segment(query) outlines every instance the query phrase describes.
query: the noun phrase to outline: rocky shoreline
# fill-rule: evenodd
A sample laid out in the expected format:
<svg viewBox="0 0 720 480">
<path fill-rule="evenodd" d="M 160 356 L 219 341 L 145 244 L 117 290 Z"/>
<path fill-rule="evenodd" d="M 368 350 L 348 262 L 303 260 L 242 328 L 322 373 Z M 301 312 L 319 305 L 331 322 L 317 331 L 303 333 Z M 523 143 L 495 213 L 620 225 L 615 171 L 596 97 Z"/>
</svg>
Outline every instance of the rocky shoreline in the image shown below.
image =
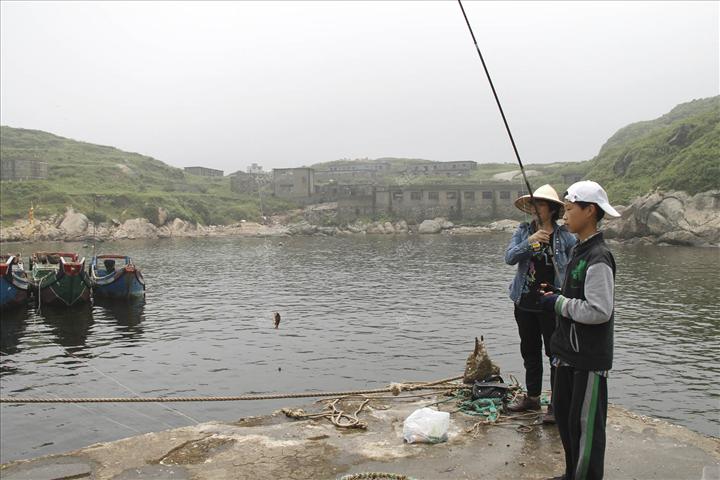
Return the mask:
<svg viewBox="0 0 720 480">
<path fill-rule="evenodd" d="M 89 221 L 86 215 L 69 208 L 65 214 L 34 221 L 22 220 L 17 221 L 11 226 L 0 229 L 0 242 L 58 241 L 104 241 L 134 239 L 148 239 L 190 237 L 220 237 L 227 236 L 250 237 L 266 237 L 306 235 L 322 236 L 380 234 L 387 235 L 432 234 L 440 233 L 453 234 L 473 234 L 492 231 L 513 231 L 519 222 L 512 220 L 502 220 L 483 226 L 468 226 L 456 225 L 443 218 L 426 220 L 417 225 L 412 225 L 403 220 L 394 222 L 386 221 L 354 222 L 340 226 L 319 225 L 304 219 L 296 221 L 288 221 L 287 217 L 271 217 L 264 223 L 245 221 L 228 225 L 212 225 L 206 226 L 176 218 L 158 226 L 143 218 L 135 218 L 120 222 L 103 223 L 96 225 Z"/>
<path fill-rule="evenodd" d="M 303 235 L 325 236 L 379 234 L 384 235 L 443 234 L 454 235 L 469 235 L 490 232 L 513 232 L 519 221 L 507 219 L 481 225 L 458 225 L 444 218 L 427 219 L 418 224 L 410 224 L 404 220 L 396 221 L 358 221 L 334 226 L 336 210 L 332 204 L 322 204 L 267 218 L 263 223 L 244 221 L 228 225 L 202 225 L 177 218 L 169 220 L 166 213 L 160 208 L 157 225 L 144 218 L 133 218 L 121 222 L 116 220 L 95 225 L 84 214 L 69 208 L 65 214 L 34 221 L 18 220 L 12 225 L 0 229 L 0 242 L 61 241 L 108 241 L 112 240 L 234 236 L 241 237 L 269 237 Z M 668 245 L 715 247 L 720 246 L 720 189 L 691 196 L 683 192 L 655 192 L 636 199 L 629 207 L 617 207 L 623 213 L 620 219 L 606 219 L 602 225 L 606 238 L 613 242 L 647 245 L 670 246 Z"/>
</svg>

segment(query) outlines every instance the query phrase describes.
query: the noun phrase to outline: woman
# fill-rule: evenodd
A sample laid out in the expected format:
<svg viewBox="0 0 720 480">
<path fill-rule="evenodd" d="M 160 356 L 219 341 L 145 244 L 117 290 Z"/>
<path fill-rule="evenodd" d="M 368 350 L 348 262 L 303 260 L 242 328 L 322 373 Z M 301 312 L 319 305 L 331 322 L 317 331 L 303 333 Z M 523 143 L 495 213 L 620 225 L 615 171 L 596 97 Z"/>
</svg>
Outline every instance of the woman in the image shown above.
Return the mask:
<svg viewBox="0 0 720 480">
<path fill-rule="evenodd" d="M 554 313 L 544 311 L 540 304 L 540 287 L 542 283 L 552 284 L 557 288 L 561 287 L 571 250 L 577 239 L 563 227 L 557 224 L 557 220 L 562 216 L 564 203 L 560 200 L 556 191 L 549 185 L 543 185 L 533 193 L 534 207 L 529 194 L 515 200 L 515 206 L 526 213 L 533 214 L 533 222 L 520 224 L 513 235 L 505 254 L 505 262 L 510 265 L 519 265 L 510 287 L 510 297 L 514 303 L 514 313 L 520 338 L 520 348 L 526 372 L 527 394 L 508 407 L 510 411 L 516 412 L 540 410 L 540 399 L 543 370 L 542 347 L 544 342 L 546 356 L 550 358 L 550 341 L 555 325 Z M 544 423 L 555 423 L 551 405 L 543 418 Z M 555 367 L 551 366 L 551 389 L 554 382 Z"/>
</svg>

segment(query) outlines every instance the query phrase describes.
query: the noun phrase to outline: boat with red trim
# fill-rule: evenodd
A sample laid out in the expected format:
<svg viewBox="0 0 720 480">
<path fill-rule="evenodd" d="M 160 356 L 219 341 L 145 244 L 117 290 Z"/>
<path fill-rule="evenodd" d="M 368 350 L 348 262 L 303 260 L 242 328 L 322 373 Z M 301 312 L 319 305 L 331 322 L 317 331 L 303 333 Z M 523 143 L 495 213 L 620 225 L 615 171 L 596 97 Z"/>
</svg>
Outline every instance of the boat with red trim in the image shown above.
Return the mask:
<svg viewBox="0 0 720 480">
<path fill-rule="evenodd" d="M 30 287 L 37 296 L 38 305 L 49 304 L 70 306 L 90 301 L 91 293 L 91 283 L 85 268 L 85 258 L 80 258 L 77 253 L 55 252 L 34 252 L 30 259 L 31 273 L 29 277 Z"/>
<path fill-rule="evenodd" d="M 89 274 L 94 297 L 115 298 L 117 299 L 143 297 L 145 293 L 145 282 L 140 269 L 135 265 L 130 257 L 126 255 L 110 254 L 102 254 L 92 258 L 89 270 Z"/>
<path fill-rule="evenodd" d="M 22 261 L 20 254 L 0 254 L 0 309 L 4 310 L 10 308 L 19 306 L 25 304 L 28 298 L 28 279 Z"/>
</svg>

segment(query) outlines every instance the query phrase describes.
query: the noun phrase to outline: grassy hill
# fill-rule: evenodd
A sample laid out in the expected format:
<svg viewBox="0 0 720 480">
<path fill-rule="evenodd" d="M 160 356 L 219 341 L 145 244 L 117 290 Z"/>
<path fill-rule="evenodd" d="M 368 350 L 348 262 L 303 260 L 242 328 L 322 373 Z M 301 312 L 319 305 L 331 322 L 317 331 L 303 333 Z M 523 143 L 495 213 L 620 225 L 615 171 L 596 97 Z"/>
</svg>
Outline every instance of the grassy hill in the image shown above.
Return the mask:
<svg viewBox="0 0 720 480">
<path fill-rule="evenodd" d="M 206 224 L 221 224 L 246 219 L 250 220 L 260 218 L 259 196 L 240 195 L 230 191 L 230 178 L 212 178 L 195 176 L 150 157 L 117 149 L 68 139 L 45 132 L 1 126 L 0 131 L 0 156 L 34 158 L 48 162 L 48 180 L 3 181 L 0 188 L 0 220 L 7 221 L 26 216 L 31 203 L 36 206 L 35 215 L 40 217 L 63 212 L 68 205 L 100 222 L 113 218 L 120 220 L 141 216 L 151 219 L 156 218 L 158 206 L 168 210 L 170 219 L 177 217 Z M 271 197 L 263 197 L 264 214 L 288 208 L 287 204 Z"/>
<path fill-rule="evenodd" d="M 596 157 L 589 161 L 590 167 L 587 178 L 595 180 L 605 186 L 612 200 L 616 202 L 626 202 L 638 195 L 642 195 L 659 187 L 668 190 L 682 190 L 692 194 L 713 189 L 720 188 L 720 96 L 696 100 L 678 105 L 668 113 L 654 120 L 633 123 L 619 130 L 604 144 Z"/>
<path fill-rule="evenodd" d="M 0 131 L 0 155 L 37 158 L 48 162 L 49 178 L 45 180 L 3 181 L 0 187 L 0 220 L 5 222 L 26 216 L 32 203 L 38 217 L 63 212 L 68 205 L 98 221 L 143 216 L 153 221 L 159 206 L 168 210 L 170 219 L 175 217 L 207 224 L 225 224 L 244 219 L 258 219 L 261 213 L 259 196 L 238 194 L 231 191 L 229 178 L 211 178 L 194 176 L 150 157 L 109 147 L 76 141 L 40 131 L 1 126 Z M 525 169 L 537 172 L 529 179 L 533 188 L 548 182 L 561 192 L 567 187 L 561 176 L 572 173 L 598 181 L 606 187 L 613 203 L 625 203 L 656 188 L 683 190 L 692 194 L 720 187 L 720 97 L 695 100 L 679 105 L 658 119 L 634 123 L 621 129 L 608 140 L 592 160 L 581 162 L 527 165 Z M 380 158 L 372 161 L 390 163 L 391 171 L 377 181 L 391 184 L 469 184 L 493 181 L 494 174 L 519 170 L 515 163 L 480 164 L 471 175 L 462 177 L 432 176 L 409 176 L 402 173 L 409 165 L 430 162 L 424 159 Z M 291 204 L 263 194 L 263 214 L 270 214 L 292 208 Z M 312 165 L 315 169 L 322 170 L 346 159 Z M 511 181 L 520 187 L 522 181 L 517 177 Z"/>
</svg>

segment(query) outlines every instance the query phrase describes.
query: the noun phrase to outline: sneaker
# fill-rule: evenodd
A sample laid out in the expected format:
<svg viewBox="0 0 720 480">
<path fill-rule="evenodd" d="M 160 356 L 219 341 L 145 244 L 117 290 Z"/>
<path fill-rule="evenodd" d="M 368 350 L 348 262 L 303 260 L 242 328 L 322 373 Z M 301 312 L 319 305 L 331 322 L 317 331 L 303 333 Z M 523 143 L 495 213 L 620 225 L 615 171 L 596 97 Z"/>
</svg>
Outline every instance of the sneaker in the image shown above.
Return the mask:
<svg viewBox="0 0 720 480">
<path fill-rule="evenodd" d="M 556 422 L 553 410 L 552 405 L 548 405 L 546 413 L 543 415 L 542 422 L 544 424 L 555 424 Z"/>
<path fill-rule="evenodd" d="M 526 395 L 514 403 L 508 406 L 508 411 L 513 412 L 538 411 L 541 409 L 539 397 L 530 397 Z"/>
</svg>

